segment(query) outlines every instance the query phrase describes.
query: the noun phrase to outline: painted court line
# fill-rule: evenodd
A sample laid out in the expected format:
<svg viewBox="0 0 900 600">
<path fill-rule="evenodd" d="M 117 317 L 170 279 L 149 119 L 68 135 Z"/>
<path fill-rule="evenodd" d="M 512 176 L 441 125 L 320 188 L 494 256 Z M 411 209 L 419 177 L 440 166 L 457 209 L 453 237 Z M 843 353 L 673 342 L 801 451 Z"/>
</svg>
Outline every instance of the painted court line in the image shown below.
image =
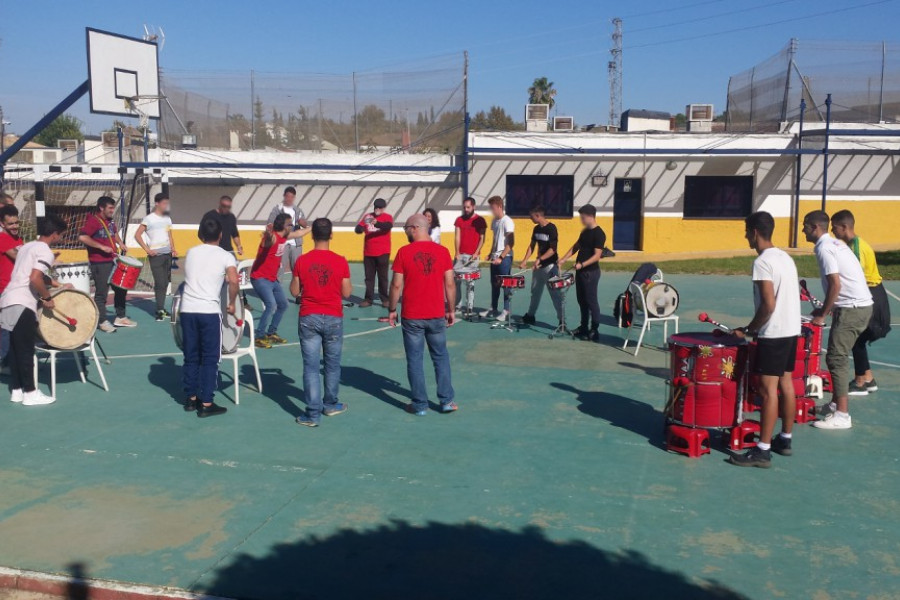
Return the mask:
<svg viewBox="0 0 900 600">
<path fill-rule="evenodd" d="M 879 366 L 888 367 L 893 368 L 900 369 L 900 365 L 896 364 L 887 363 L 871 360 L 870 359 L 870 363 Z"/>
<path fill-rule="evenodd" d="M 900 296 L 897 295 L 892 292 L 886 288 L 885 287 L 885 292 L 896 300 L 899 301 L 900 301 Z"/>
</svg>

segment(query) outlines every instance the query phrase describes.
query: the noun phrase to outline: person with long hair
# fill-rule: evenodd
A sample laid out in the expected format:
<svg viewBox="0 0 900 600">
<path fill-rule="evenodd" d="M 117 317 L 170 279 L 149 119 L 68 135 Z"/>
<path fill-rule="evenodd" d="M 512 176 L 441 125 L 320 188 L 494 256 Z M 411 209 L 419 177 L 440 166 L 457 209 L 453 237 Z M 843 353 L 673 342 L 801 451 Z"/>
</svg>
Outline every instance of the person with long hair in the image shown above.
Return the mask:
<svg viewBox="0 0 900 600">
<path fill-rule="evenodd" d="M 441 234 L 440 223 L 438 215 L 434 209 L 429 207 L 424 210 L 423 214 L 428 220 L 428 232 L 433 242 L 440 244 L 441 242 Z"/>
</svg>

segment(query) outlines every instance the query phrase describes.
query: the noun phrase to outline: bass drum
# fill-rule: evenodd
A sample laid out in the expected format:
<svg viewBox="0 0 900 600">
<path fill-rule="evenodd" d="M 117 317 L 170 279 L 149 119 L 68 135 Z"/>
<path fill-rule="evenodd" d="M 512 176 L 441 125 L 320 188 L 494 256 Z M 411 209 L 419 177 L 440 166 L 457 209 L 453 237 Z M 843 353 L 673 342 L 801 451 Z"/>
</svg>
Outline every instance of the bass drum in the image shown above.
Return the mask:
<svg viewBox="0 0 900 600">
<path fill-rule="evenodd" d="M 81 291 L 73 289 L 61 289 L 51 294 L 55 305 L 55 309 L 50 309 L 41 307 L 38 312 L 38 332 L 42 340 L 50 347 L 61 350 L 70 350 L 78 348 L 89 341 L 95 333 L 99 320 L 99 313 L 96 305 L 90 295 Z"/>
<path fill-rule="evenodd" d="M 667 317 L 672 315 L 676 312 L 679 302 L 679 295 L 676 289 L 670 284 L 662 282 L 647 284 L 644 289 L 646 307 L 645 308 L 646 312 L 652 317 Z"/>
<path fill-rule="evenodd" d="M 235 304 L 235 315 L 227 314 L 228 286 L 223 284 L 220 300 L 222 309 L 221 320 L 222 330 L 221 328 L 222 354 L 233 354 L 238 348 L 243 335 L 244 318 L 243 311 L 243 305 L 239 297 Z M 178 348 L 183 350 L 183 336 L 180 320 L 181 304 L 183 289 L 182 283 L 173 297 L 171 316 L 171 323 L 173 331 L 173 337 Z"/>
</svg>

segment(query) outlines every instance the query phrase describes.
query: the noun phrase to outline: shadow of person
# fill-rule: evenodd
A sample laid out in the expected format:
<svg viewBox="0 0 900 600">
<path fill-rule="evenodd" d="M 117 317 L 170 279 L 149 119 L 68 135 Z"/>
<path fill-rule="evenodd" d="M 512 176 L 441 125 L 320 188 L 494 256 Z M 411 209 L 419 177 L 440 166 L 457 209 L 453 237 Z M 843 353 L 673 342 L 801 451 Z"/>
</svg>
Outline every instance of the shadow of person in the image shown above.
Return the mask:
<svg viewBox="0 0 900 600">
<path fill-rule="evenodd" d="M 406 403 L 393 396 L 400 395 L 409 399 L 409 392 L 399 382 L 361 367 L 349 366 L 342 366 L 341 385 L 356 389 L 381 401 L 398 408 L 405 409 Z"/>
<path fill-rule="evenodd" d="M 261 369 L 260 373 L 264 383 L 264 396 L 275 402 L 286 412 L 295 418 L 305 413 L 304 409 L 299 405 L 304 403 L 304 393 L 302 389 L 296 386 L 294 378 L 287 375 L 279 368 L 272 369 Z M 241 376 L 241 381 L 253 381 L 255 386 L 255 375 L 252 365 L 243 365 Z"/>
<path fill-rule="evenodd" d="M 643 365 L 633 362 L 618 362 L 620 366 L 632 369 L 641 370 L 646 374 L 656 378 L 665 379 L 669 378 L 670 372 L 668 368 L 662 367 L 654 367 Z"/>
<path fill-rule="evenodd" d="M 87 580 L 88 576 L 86 566 L 82 563 L 72 563 L 66 567 L 69 579 L 66 584 L 66 592 L 65 596 L 66 600 L 87 600 L 90 596 L 90 586 Z"/>
<path fill-rule="evenodd" d="M 185 399 L 182 384 L 182 370 L 181 365 L 177 363 L 174 357 L 167 356 L 160 357 L 153 363 L 151 363 L 148 373 L 148 381 L 156 388 L 162 389 L 169 394 L 174 402 L 183 405 Z"/>
<path fill-rule="evenodd" d="M 574 394 L 579 405 L 577 410 L 590 416 L 608 421 L 611 425 L 628 430 L 647 439 L 651 445 L 663 448 L 664 444 L 663 436 L 664 424 L 663 414 L 650 405 L 627 397 L 600 391 L 587 391 L 578 389 L 571 385 L 552 381 L 550 385 L 558 390 Z"/>
<path fill-rule="evenodd" d="M 354 598 L 378 599 L 425 598 L 432 600 L 465 598 L 566 599 L 624 599 L 663 598 L 670 600 L 746 600 L 745 596 L 713 580 L 691 580 L 684 574 L 655 565 L 637 551 L 607 551 L 581 541 L 550 541 L 539 528 L 531 525 L 519 531 L 491 528 L 472 523 L 450 525 L 432 522 L 420 526 L 396 520 L 366 531 L 342 530 L 327 538 L 314 536 L 272 547 L 266 555 L 238 554 L 231 563 L 217 569 L 203 592 L 211 595 L 257 599 Z"/>
</svg>

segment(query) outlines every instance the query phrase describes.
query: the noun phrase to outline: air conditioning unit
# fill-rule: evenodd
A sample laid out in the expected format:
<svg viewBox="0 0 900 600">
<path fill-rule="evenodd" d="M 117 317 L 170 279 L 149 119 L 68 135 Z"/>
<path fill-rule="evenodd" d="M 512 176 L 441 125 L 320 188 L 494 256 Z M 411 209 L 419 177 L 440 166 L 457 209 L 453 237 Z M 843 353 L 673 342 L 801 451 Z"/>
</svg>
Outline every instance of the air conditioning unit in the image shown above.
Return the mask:
<svg viewBox="0 0 900 600">
<path fill-rule="evenodd" d="M 78 140 L 74 139 L 59 139 L 58 142 L 58 147 L 65 152 L 77 152 L 79 144 Z"/>
<path fill-rule="evenodd" d="M 197 136 L 193 134 L 182 134 L 182 143 L 181 145 L 182 149 L 197 149 Z"/>
<path fill-rule="evenodd" d="M 530 132 L 544 132 L 548 131 L 549 125 L 549 112 L 550 108 L 549 104 L 527 104 L 525 114 L 526 130 Z"/>
<path fill-rule="evenodd" d="M 693 121 L 700 122 L 704 121 L 711 122 L 714 120 L 714 105 L 710 104 L 691 104 L 686 106 L 686 121 L 690 122 Z"/>
<path fill-rule="evenodd" d="M 560 117 L 558 116 L 553 118 L 553 130 L 567 132 L 574 131 L 575 127 L 574 117 L 568 116 L 564 116 Z"/>
</svg>

